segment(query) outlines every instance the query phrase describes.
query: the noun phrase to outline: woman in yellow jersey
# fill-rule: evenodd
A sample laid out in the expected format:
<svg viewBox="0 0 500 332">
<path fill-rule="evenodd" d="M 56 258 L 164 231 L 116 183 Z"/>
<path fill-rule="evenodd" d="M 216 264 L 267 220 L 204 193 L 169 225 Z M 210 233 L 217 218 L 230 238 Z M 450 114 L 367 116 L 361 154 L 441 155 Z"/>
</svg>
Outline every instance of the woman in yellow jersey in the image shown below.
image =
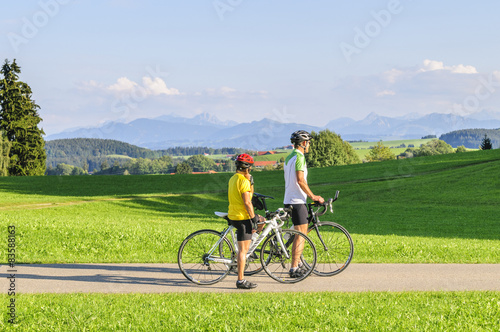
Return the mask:
<svg viewBox="0 0 500 332">
<path fill-rule="evenodd" d="M 244 272 L 246 260 L 246 256 L 251 242 L 252 233 L 256 231 L 257 222 L 266 220 L 262 217 L 255 214 L 252 202 L 253 190 L 253 177 L 249 174 L 254 162 L 252 157 L 247 154 L 240 154 L 236 160 L 236 172 L 229 181 L 228 188 L 228 194 L 229 206 L 228 217 L 233 225 L 237 230 L 238 249 L 239 249 L 237 262 L 238 274 L 238 280 L 236 284 L 237 288 L 246 289 L 257 288 L 257 284 L 248 281 L 244 279 Z"/>
</svg>

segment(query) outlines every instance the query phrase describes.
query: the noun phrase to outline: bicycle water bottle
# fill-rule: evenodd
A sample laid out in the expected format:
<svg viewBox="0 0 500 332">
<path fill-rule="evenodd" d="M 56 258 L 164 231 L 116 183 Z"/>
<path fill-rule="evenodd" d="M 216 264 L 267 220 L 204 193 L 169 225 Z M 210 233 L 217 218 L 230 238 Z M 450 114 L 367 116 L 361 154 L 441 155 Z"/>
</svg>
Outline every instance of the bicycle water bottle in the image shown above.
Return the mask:
<svg viewBox="0 0 500 332">
<path fill-rule="evenodd" d="M 251 243 L 254 243 L 256 241 L 259 236 L 260 235 L 256 232 L 255 231 L 252 235 Z"/>
<path fill-rule="evenodd" d="M 283 238 L 285 241 L 285 242 L 289 240 L 290 236 L 290 233 L 285 233 L 283 237 Z M 289 229 L 291 230 L 295 229 L 294 228 L 293 224 Z"/>
</svg>

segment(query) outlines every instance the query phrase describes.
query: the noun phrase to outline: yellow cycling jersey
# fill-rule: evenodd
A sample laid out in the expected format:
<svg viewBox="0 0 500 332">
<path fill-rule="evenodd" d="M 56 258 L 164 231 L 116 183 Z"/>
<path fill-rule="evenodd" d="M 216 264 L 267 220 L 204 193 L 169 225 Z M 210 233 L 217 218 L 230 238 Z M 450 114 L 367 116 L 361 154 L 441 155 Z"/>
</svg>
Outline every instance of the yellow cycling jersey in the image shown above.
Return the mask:
<svg viewBox="0 0 500 332">
<path fill-rule="evenodd" d="M 246 179 L 244 175 L 237 173 L 233 175 L 229 181 L 228 188 L 228 201 L 229 199 L 228 218 L 231 220 L 244 220 L 251 219 L 246 209 L 243 201 L 242 194 L 243 193 L 251 191 L 250 181 Z"/>
</svg>

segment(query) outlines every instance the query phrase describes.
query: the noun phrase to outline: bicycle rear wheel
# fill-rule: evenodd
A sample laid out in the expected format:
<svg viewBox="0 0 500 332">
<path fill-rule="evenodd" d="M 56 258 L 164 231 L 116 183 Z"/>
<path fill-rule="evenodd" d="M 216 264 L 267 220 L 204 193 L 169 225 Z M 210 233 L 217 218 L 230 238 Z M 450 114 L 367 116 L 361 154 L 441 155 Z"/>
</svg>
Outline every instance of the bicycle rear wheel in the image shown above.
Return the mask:
<svg viewBox="0 0 500 332">
<path fill-rule="evenodd" d="M 213 247 L 221 238 L 221 233 L 213 230 L 200 230 L 189 235 L 182 243 L 178 252 L 178 266 L 185 277 L 193 283 L 207 285 L 216 283 L 224 279 L 230 270 L 230 264 L 212 261 L 211 258 L 218 259 L 225 258 L 234 261 L 234 251 L 230 242 L 227 238 L 223 238 L 219 245 L 209 255 L 209 252 Z"/>
<path fill-rule="evenodd" d="M 266 239 L 262 245 L 261 256 L 261 264 L 268 275 L 275 280 L 284 283 L 295 283 L 303 280 L 309 276 L 313 270 L 316 263 L 316 250 L 313 242 L 303 233 L 290 229 L 284 229 L 281 233 L 285 246 L 286 253 L 284 253 L 282 248 L 279 243 L 277 237 L 280 233 L 276 233 Z M 303 243 L 303 250 L 300 259 L 302 263 L 303 274 L 298 277 L 290 275 L 290 270 L 292 263 L 292 253 L 293 243 L 295 238 L 299 238 L 298 241 Z"/>
<path fill-rule="evenodd" d="M 332 276 L 338 274 L 346 269 L 353 257 L 353 242 L 351 237 L 347 230 L 339 224 L 332 222 L 319 222 L 316 226 L 312 226 L 308 231 L 308 235 L 315 245 L 317 252 L 317 264 L 313 272 L 315 274 L 321 276 Z"/>
</svg>

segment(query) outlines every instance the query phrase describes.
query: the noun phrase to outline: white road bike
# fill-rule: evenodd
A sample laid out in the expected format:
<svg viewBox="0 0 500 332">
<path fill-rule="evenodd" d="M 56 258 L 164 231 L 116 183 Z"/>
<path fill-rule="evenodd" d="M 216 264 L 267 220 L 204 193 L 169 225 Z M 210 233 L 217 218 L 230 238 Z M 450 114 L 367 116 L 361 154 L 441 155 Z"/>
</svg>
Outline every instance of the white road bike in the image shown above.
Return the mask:
<svg viewBox="0 0 500 332">
<path fill-rule="evenodd" d="M 279 282 L 286 283 L 295 283 L 303 280 L 311 274 L 316 266 L 317 254 L 314 244 L 307 235 L 292 229 L 282 229 L 284 222 L 290 218 L 290 210 L 280 208 L 274 212 L 266 213 L 265 227 L 257 238 L 253 239 L 246 257 L 246 267 L 250 274 L 254 274 L 263 268 L 270 277 Z M 230 225 L 221 232 L 206 229 L 197 231 L 187 236 L 180 246 L 178 253 L 178 266 L 185 277 L 192 282 L 199 285 L 211 285 L 223 280 L 229 273 L 237 271 L 237 265 L 238 247 L 234 227 Z M 300 258 L 302 268 L 305 272 L 299 277 L 291 277 L 289 271 L 291 267 L 293 242 L 298 236 L 297 245 L 303 244 L 303 250 Z M 216 215 L 227 220 L 227 213 L 215 212 Z M 258 269 L 248 267 L 256 264 L 260 260 L 260 265 Z"/>
</svg>

